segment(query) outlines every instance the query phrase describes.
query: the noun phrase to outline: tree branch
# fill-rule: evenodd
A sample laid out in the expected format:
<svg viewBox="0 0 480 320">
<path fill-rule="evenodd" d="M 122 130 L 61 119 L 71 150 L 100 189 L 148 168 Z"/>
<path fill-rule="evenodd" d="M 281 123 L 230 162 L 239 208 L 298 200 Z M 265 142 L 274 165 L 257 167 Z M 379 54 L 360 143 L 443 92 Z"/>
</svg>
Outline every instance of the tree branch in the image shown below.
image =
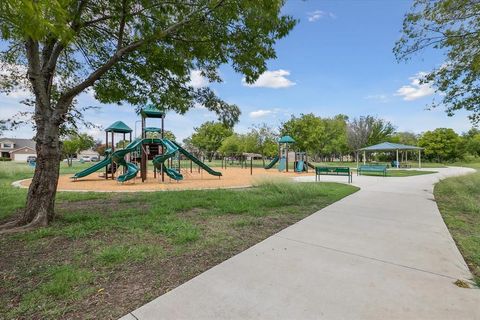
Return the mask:
<svg viewBox="0 0 480 320">
<path fill-rule="evenodd" d="M 63 113 L 67 107 L 66 104 L 82 91 L 91 86 L 105 74 L 115 64 L 122 59 L 122 57 L 136 50 L 145 44 L 162 39 L 174 32 L 179 28 L 191 21 L 192 17 L 202 11 L 204 7 L 193 11 L 187 15 L 184 19 L 157 33 L 150 37 L 139 40 L 117 50 L 112 57 L 101 66 L 93 72 L 83 81 L 76 86 L 63 93 L 59 100 L 59 104 L 64 105 L 64 110 L 59 110 Z M 216 8 L 224 1 L 222 0 L 213 8 Z"/>
</svg>

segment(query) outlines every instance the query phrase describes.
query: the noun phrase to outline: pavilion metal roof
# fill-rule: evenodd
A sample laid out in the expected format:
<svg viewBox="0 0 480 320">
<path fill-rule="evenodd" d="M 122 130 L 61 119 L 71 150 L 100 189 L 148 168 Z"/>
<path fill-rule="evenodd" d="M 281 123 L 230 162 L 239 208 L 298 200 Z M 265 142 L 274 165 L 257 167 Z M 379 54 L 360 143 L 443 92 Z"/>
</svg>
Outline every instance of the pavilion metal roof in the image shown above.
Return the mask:
<svg viewBox="0 0 480 320">
<path fill-rule="evenodd" d="M 117 121 L 115 122 L 105 129 L 106 132 L 123 133 L 128 133 L 132 132 L 132 129 L 125 124 L 125 123 L 121 121 Z"/>
<path fill-rule="evenodd" d="M 384 142 L 379 144 L 366 147 L 359 149 L 359 151 L 386 151 L 405 150 L 420 150 L 425 149 L 417 146 L 416 146 L 400 144 L 387 142 Z"/>
</svg>

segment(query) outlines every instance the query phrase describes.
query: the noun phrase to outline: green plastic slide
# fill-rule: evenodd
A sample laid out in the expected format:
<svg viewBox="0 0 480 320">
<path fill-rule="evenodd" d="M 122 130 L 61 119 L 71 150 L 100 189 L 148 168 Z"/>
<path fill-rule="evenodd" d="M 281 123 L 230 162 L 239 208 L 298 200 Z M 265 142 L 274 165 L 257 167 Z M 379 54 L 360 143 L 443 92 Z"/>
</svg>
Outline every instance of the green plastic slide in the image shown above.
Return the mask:
<svg viewBox="0 0 480 320">
<path fill-rule="evenodd" d="M 163 163 L 164 170 L 165 172 L 170 178 L 178 181 L 183 179 L 183 175 L 174 169 L 166 167 L 164 163 L 165 161 L 174 156 L 177 151 L 178 151 L 178 147 L 171 141 L 167 139 L 161 139 L 161 142 L 167 150 L 164 153 L 164 154 L 156 156 L 153 160 L 153 164 L 156 169 L 161 170 Z"/>
<path fill-rule="evenodd" d="M 89 175 L 97 171 L 102 169 L 107 166 L 111 164 L 111 158 L 110 154 L 106 152 L 105 155 L 105 159 L 104 159 L 90 167 L 81 171 L 77 173 L 72 177 L 71 178 L 75 179 L 84 177 Z"/>
<path fill-rule="evenodd" d="M 279 156 L 277 156 L 279 155 L 275 156 L 269 164 L 265 166 L 265 169 L 271 169 L 279 160 Z"/>
<path fill-rule="evenodd" d="M 283 156 L 280 160 L 278 168 L 278 171 L 282 172 L 283 171 L 286 169 L 286 158 L 284 157 Z"/>
<path fill-rule="evenodd" d="M 139 168 L 133 163 L 126 163 L 126 167 L 127 169 L 125 173 L 119 176 L 118 175 L 117 181 L 122 182 L 128 181 L 136 176 L 139 170 Z"/>
<path fill-rule="evenodd" d="M 139 145 L 143 143 L 143 139 L 138 139 L 133 141 L 123 149 L 118 150 L 112 153 L 112 161 L 126 168 L 126 172 L 118 177 L 116 181 L 123 182 L 133 179 L 137 174 L 139 170 L 138 166 L 132 163 L 127 163 L 125 159 L 126 155 L 135 151 Z"/>
<path fill-rule="evenodd" d="M 222 176 L 222 173 L 214 170 L 197 158 L 184 149 L 177 143 L 173 141 L 169 141 L 172 143 L 176 146 L 181 153 L 185 155 L 188 159 L 192 160 L 195 164 L 199 165 L 202 169 L 206 171 L 210 174 L 216 176 Z"/>
<path fill-rule="evenodd" d="M 300 160 L 298 162 L 297 160 L 295 171 L 297 172 L 301 172 L 305 171 L 305 165 L 304 161 Z"/>
</svg>

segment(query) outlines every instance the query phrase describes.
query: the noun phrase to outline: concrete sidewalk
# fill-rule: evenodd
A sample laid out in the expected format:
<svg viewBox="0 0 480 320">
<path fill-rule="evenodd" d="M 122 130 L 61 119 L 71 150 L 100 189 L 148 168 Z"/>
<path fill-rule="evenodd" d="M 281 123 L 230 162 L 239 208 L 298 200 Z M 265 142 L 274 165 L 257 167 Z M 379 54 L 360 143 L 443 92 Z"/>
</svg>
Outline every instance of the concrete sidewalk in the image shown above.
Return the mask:
<svg viewBox="0 0 480 320">
<path fill-rule="evenodd" d="M 355 184 L 361 187 L 360 191 L 314 214 L 213 268 L 127 315 L 121 319 L 351 319 L 480 319 L 480 289 L 461 289 L 453 284 L 457 279 L 468 280 L 471 275 L 440 215 L 432 194 L 433 184 L 443 177 L 468 173 L 472 169 L 460 168 L 443 168 L 436 174 L 397 178 L 369 177 L 354 177 Z M 325 181 L 346 181 L 339 177 L 321 177 Z M 309 180 L 313 177 L 305 177 L 298 180 Z"/>
</svg>

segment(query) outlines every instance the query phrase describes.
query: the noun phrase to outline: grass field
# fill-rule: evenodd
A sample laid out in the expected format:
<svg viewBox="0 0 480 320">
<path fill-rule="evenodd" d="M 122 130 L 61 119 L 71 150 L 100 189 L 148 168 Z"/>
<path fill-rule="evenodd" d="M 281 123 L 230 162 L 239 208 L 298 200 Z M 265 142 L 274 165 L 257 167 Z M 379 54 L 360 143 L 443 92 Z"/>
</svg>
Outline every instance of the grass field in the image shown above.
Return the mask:
<svg viewBox="0 0 480 320">
<path fill-rule="evenodd" d="M 464 176 L 448 178 L 438 183 L 435 187 L 434 192 L 436 200 L 443 218 L 451 233 L 458 247 L 474 275 L 474 279 L 479 287 L 480 285 L 480 170 L 480 163 L 473 164 L 471 163 L 466 165 L 477 169 L 476 173 Z"/>
<path fill-rule="evenodd" d="M 52 319 L 65 318 L 88 319 L 114 319 L 187 281 L 193 277 L 318 210 L 356 191 L 357 187 L 332 183 L 288 183 L 280 181 L 265 183 L 250 189 L 117 194 L 113 193 L 58 193 L 57 218 L 50 227 L 27 233 L 0 237 L 0 315 L 7 319 Z M 10 187 L 12 181 L 30 177 L 33 170 L 24 164 L 2 163 L 0 167 L 0 219 L 7 219 L 23 208 L 27 190 Z M 72 173 L 89 165 L 76 163 L 72 169 L 62 164 L 61 173 Z"/>
</svg>

